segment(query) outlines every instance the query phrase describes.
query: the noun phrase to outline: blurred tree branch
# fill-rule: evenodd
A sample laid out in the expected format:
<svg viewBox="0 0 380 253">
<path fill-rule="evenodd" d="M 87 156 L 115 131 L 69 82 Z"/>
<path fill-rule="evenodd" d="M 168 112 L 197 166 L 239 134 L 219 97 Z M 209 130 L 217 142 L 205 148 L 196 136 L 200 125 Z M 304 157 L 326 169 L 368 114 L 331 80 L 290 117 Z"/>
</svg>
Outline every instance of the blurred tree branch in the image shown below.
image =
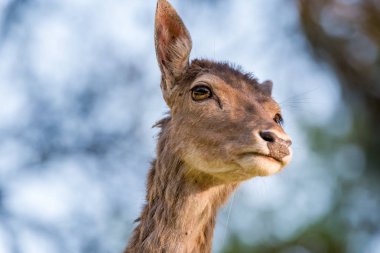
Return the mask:
<svg viewBox="0 0 380 253">
<path fill-rule="evenodd" d="M 370 0 L 346 2 L 334 0 L 319 1 L 315 0 L 298 0 L 299 12 L 302 29 L 310 45 L 311 50 L 317 59 L 330 65 L 339 79 L 342 92 L 347 104 L 351 109 L 353 120 L 352 141 L 360 145 L 365 151 L 369 169 L 379 170 L 380 159 L 376 151 L 380 149 L 380 139 L 376 133 L 380 122 L 380 99 L 380 60 L 379 56 L 380 44 L 380 5 L 378 1 Z"/>
</svg>

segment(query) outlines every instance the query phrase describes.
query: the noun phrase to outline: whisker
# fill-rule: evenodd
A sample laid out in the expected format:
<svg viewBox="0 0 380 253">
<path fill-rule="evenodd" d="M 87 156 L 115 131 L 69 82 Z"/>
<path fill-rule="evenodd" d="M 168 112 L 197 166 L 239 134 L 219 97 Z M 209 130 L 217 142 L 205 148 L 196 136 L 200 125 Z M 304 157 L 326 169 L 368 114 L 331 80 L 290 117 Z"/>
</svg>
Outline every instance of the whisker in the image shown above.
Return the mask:
<svg viewBox="0 0 380 253">
<path fill-rule="evenodd" d="M 314 91 L 318 89 L 316 88 L 311 90 L 302 92 L 299 93 L 289 97 L 279 103 L 279 105 L 283 108 L 296 108 L 296 109 L 300 108 L 300 105 L 315 103 L 311 98 L 306 96 L 306 95 L 311 93 L 312 92 L 316 92 Z"/>
<path fill-rule="evenodd" d="M 319 88 L 314 88 L 314 89 L 298 93 L 287 98 L 279 103 L 280 105 L 287 102 L 288 101 L 294 99 L 299 98 L 311 93 L 316 91 Z"/>
<path fill-rule="evenodd" d="M 223 240 L 223 242 L 227 243 L 226 242 L 229 226 L 230 217 L 232 210 L 232 208 L 234 203 L 235 197 L 239 192 L 238 190 L 234 192 L 231 198 L 231 202 L 228 209 L 227 217 L 227 221 L 225 227 L 225 232 Z"/>
</svg>

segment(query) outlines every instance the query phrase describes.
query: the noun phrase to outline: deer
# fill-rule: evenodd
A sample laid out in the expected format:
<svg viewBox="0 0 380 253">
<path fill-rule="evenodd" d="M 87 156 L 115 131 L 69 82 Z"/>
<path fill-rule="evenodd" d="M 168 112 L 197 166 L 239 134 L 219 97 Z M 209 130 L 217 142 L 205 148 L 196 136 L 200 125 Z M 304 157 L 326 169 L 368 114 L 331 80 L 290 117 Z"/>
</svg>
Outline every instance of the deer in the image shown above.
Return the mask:
<svg viewBox="0 0 380 253">
<path fill-rule="evenodd" d="M 261 83 L 252 75 L 226 62 L 216 62 L 204 59 L 189 60 L 192 44 L 190 35 L 182 20 L 170 3 L 166 0 L 158 0 L 156 9 L 154 34 L 156 55 L 161 74 L 161 89 L 163 97 L 170 111 L 167 116 L 154 125 L 160 128 L 157 141 L 156 158 L 152 163 L 147 180 L 146 202 L 124 253 L 150 253 L 154 252 L 177 253 L 211 253 L 213 233 L 216 221 L 217 212 L 242 182 L 255 177 L 272 175 L 280 171 L 290 162 L 292 155 L 291 140 L 282 127 L 283 119 L 280 106 L 272 97 L 272 81 L 266 81 Z"/>
</svg>

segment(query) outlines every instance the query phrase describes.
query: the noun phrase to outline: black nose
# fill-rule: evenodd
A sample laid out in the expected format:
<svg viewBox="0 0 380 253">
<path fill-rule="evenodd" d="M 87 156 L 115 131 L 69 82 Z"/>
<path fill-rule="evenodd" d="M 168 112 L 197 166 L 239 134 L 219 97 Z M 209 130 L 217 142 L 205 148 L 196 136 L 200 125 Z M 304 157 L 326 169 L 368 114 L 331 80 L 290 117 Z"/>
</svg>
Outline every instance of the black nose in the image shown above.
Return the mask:
<svg viewBox="0 0 380 253">
<path fill-rule="evenodd" d="M 270 131 L 260 131 L 259 134 L 261 138 L 267 142 L 272 143 L 276 143 L 274 142 L 280 143 L 287 146 L 288 147 L 292 144 L 291 140 L 284 140 L 278 137 L 274 132 Z"/>
</svg>

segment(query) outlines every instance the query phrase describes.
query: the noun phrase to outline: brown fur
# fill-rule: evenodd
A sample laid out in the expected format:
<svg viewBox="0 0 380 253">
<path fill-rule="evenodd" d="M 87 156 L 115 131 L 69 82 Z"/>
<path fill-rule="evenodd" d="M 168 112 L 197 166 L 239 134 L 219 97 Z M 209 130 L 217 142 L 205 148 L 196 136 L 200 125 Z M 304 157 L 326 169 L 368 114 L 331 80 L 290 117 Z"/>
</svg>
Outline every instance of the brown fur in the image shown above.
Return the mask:
<svg viewBox="0 0 380 253">
<path fill-rule="evenodd" d="M 218 63 L 206 60 L 194 60 L 189 64 L 189 56 L 191 49 L 191 38 L 181 19 L 166 0 L 158 0 L 155 29 L 156 54 L 162 75 L 161 86 L 164 98 L 170 108 L 170 115 L 156 124 L 161 128 L 157 146 L 157 158 L 152 164 L 148 177 L 146 203 L 125 253 L 149 253 L 154 252 L 177 253 L 187 253 L 210 252 L 217 211 L 225 202 L 241 181 L 257 176 L 264 176 L 279 172 L 291 159 L 290 140 L 276 120 L 275 115 L 280 113 L 279 105 L 271 98 L 272 83 L 268 81 L 261 85 L 255 78 L 226 63 Z M 192 89 L 198 85 L 206 86 L 213 92 L 210 98 L 198 101 L 192 98 Z"/>
</svg>

